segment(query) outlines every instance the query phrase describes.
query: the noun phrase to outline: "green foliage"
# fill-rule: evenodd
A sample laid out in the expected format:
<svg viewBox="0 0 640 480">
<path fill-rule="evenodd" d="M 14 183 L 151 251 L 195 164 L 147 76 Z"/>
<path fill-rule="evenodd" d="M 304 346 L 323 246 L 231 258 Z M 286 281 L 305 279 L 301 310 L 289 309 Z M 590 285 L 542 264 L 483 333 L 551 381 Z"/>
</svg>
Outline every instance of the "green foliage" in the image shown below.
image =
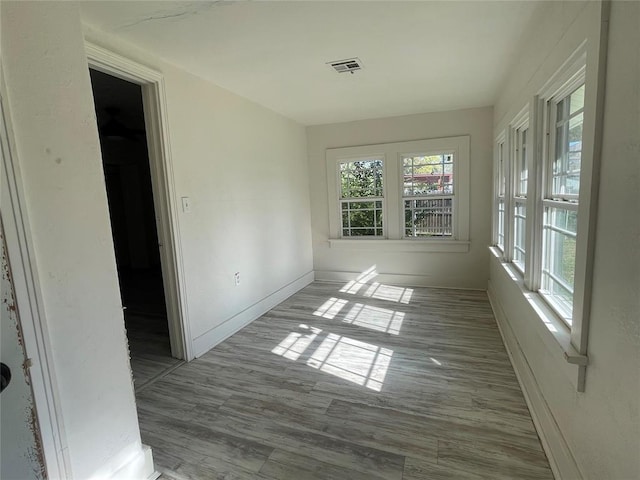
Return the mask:
<svg viewBox="0 0 640 480">
<path fill-rule="evenodd" d="M 383 165 L 381 160 L 365 160 L 345 163 L 340 164 L 341 184 L 341 198 L 355 198 L 382 197 L 383 191 Z"/>
<path fill-rule="evenodd" d="M 341 186 L 341 199 L 354 199 L 342 203 L 342 216 L 343 236 L 382 236 L 382 202 L 368 199 L 383 197 L 383 164 L 381 160 L 361 160 L 340 164 Z"/>
</svg>

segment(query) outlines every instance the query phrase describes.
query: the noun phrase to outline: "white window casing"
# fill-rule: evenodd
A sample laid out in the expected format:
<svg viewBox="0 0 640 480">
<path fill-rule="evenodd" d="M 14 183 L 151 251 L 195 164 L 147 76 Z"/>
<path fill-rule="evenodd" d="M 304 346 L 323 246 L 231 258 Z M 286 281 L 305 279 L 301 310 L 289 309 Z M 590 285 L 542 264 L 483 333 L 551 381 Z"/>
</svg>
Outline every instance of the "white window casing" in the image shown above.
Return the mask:
<svg viewBox="0 0 640 480">
<path fill-rule="evenodd" d="M 578 366 L 576 384 L 577 391 L 584 391 L 588 360 L 587 351 L 598 185 L 598 177 L 601 147 L 606 47 L 606 37 L 600 37 L 600 44 L 587 45 L 585 40 L 564 63 L 532 97 L 526 115 L 517 114 L 506 126 L 497 126 L 500 134 L 496 139 L 496 165 L 494 169 L 494 255 L 502 258 L 504 268 L 540 317 L 542 328 L 563 347 L 567 363 Z M 506 149 L 511 155 L 505 199 L 507 216 L 504 228 L 504 248 L 498 248 L 499 187 L 498 146 L 506 142 L 513 145 Z M 523 216 L 525 225 L 524 246 L 524 268 L 516 268 L 518 259 L 514 259 L 514 238 L 518 235 L 517 226 Z M 523 163 L 517 163 L 523 142 L 526 147 L 527 183 L 525 192 L 519 176 Z M 527 129 L 526 143 L 522 141 L 522 127 Z M 591 55 L 587 63 L 587 52 Z"/>
<path fill-rule="evenodd" d="M 494 183 L 493 233 L 493 243 L 500 251 L 504 257 L 507 241 L 507 198 L 506 198 L 508 171 L 508 150 L 507 135 L 506 131 L 501 131 L 495 140 Z"/>
<path fill-rule="evenodd" d="M 337 165 L 339 189 L 340 217 L 340 236 L 345 237 L 369 237 L 380 238 L 384 236 L 385 219 L 384 178 L 384 159 L 379 156 L 344 159 L 339 161 Z"/>
<path fill-rule="evenodd" d="M 357 245 L 364 248 L 387 248 L 394 251 L 465 252 L 469 250 L 469 198 L 470 182 L 469 135 L 403 142 L 328 149 L 326 154 L 328 193 L 330 245 L 334 247 Z M 383 229 L 382 236 L 370 236 L 356 237 L 343 235 L 341 211 L 342 207 L 340 165 L 349 162 L 375 158 L 383 162 L 383 197 L 376 200 L 382 201 Z M 403 164 L 406 159 L 429 157 L 435 158 L 442 155 L 442 165 L 432 160 L 434 168 L 441 167 L 442 172 L 433 175 L 440 176 L 439 183 L 444 185 L 438 190 L 422 191 L 417 195 L 405 195 L 404 188 L 405 175 Z M 424 207 L 429 217 L 442 219 L 431 230 L 423 228 L 416 236 L 407 235 L 405 227 L 405 201 L 414 201 L 413 211 L 417 210 L 415 200 L 424 201 L 422 205 L 417 205 L 418 210 Z M 445 169 L 453 174 L 453 184 L 449 186 L 450 174 L 444 175 Z M 451 212 L 436 208 L 440 204 L 450 207 Z M 452 221 L 450 229 L 445 227 L 450 217 Z"/>
<path fill-rule="evenodd" d="M 511 145 L 509 162 L 510 168 L 510 173 L 508 185 L 509 193 L 507 228 L 509 233 L 507 244 L 509 248 L 506 259 L 512 262 L 518 271 L 523 275 L 527 273 L 529 263 L 528 259 L 527 236 L 531 227 L 527 223 L 527 217 L 531 210 L 527 205 L 529 177 L 529 173 L 532 167 L 531 162 L 532 139 L 530 126 L 530 108 L 527 104 L 514 119 L 511 124 L 510 131 Z"/>
</svg>

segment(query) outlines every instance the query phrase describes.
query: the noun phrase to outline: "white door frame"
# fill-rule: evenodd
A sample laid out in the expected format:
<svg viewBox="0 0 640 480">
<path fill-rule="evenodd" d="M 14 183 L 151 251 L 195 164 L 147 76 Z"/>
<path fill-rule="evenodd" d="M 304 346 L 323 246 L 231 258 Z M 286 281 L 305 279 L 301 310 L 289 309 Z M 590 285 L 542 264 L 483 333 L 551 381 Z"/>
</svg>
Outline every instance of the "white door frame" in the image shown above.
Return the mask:
<svg viewBox="0 0 640 480">
<path fill-rule="evenodd" d="M 13 153 L 15 148 L 6 99 L 6 90 L 0 63 L 0 145 L 1 153 L 0 206 L 9 260 L 11 267 L 25 350 L 27 355 L 33 393 L 47 474 L 49 479 L 62 479 L 71 478 L 71 470 L 63 418 L 54 368 L 53 354 L 44 311 L 42 294 L 39 283 L 31 234 L 25 204 L 25 199 L 19 164 Z"/>
<path fill-rule="evenodd" d="M 85 48 L 89 67 L 102 72 L 140 85 L 142 89 L 145 124 L 146 128 L 153 195 L 160 248 L 160 254 L 172 356 L 189 361 L 194 358 L 190 330 L 188 322 L 182 251 L 179 232 L 176 197 L 168 127 L 164 79 L 162 74 L 158 72 L 99 46 L 85 40 Z"/>
</svg>

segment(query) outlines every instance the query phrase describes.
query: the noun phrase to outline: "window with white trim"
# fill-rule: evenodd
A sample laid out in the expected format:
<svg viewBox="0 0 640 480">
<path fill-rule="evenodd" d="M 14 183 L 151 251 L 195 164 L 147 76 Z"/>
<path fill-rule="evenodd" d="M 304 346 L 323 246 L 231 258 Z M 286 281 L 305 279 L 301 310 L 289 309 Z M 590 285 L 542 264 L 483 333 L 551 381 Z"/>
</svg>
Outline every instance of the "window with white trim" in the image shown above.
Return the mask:
<svg viewBox="0 0 640 480">
<path fill-rule="evenodd" d="M 343 237 L 364 236 L 383 237 L 383 160 L 376 158 L 339 162 L 340 192 L 341 228 Z"/>
<path fill-rule="evenodd" d="M 526 177 L 519 167 L 507 183 L 507 211 L 511 209 L 509 202 L 517 202 L 517 198 L 525 192 L 524 183 L 526 178 L 524 272 L 518 270 L 510 257 L 512 248 L 498 249 L 499 238 L 497 228 L 500 209 L 498 202 L 494 203 L 494 258 L 500 260 L 505 273 L 518 287 L 541 321 L 537 327 L 545 339 L 554 339 L 562 347 L 567 363 L 577 366 L 576 389 L 581 392 L 585 389 L 591 301 L 590 293 L 593 276 L 598 186 L 598 170 L 602 132 L 605 65 L 600 54 L 601 44 L 584 40 L 554 74 L 539 85 L 538 93 L 532 96 L 527 108 L 529 129 L 526 135 L 526 155 L 526 162 L 522 164 L 522 156 L 512 159 L 511 165 L 527 165 Z M 515 209 L 513 220 L 505 222 L 504 246 L 514 246 Z M 499 197 L 501 172 L 497 164 L 494 170 L 495 199 Z M 498 133 L 504 128 L 518 128 L 523 118 L 516 116 L 516 121 L 498 126 Z M 505 140 L 509 143 L 520 138 L 512 132 Z M 496 161 L 499 153 L 496 148 Z"/>
<path fill-rule="evenodd" d="M 402 156 L 403 180 L 403 198 L 405 225 L 404 236 L 417 238 L 422 237 L 451 237 L 453 233 L 454 157 L 453 151 L 444 153 Z"/>
<path fill-rule="evenodd" d="M 495 244 L 503 253 L 505 249 L 506 235 L 506 220 L 505 216 L 506 212 L 506 173 L 505 142 L 504 136 L 497 141 L 497 162 L 496 169 L 497 173 L 496 188 L 496 210 L 497 214 L 496 223 L 496 233 Z"/>
<path fill-rule="evenodd" d="M 469 136 L 434 139 L 331 149 L 327 150 L 327 178 L 336 180 L 328 182 L 330 233 L 330 245 L 335 246 L 355 241 L 382 240 L 389 246 L 401 244 L 406 248 L 419 251 L 469 251 Z"/>
<path fill-rule="evenodd" d="M 513 223 L 513 241 L 512 260 L 515 266 L 523 273 L 525 269 L 526 257 L 526 219 L 528 176 L 527 146 L 528 124 L 519 127 L 514 130 L 514 144 L 515 148 L 513 156 L 513 179 L 514 183 L 513 188 Z"/>
<path fill-rule="evenodd" d="M 583 129 L 585 118 L 585 53 L 576 52 L 575 61 L 549 81 L 546 90 L 510 122 L 510 134 L 507 138 L 511 145 L 509 162 L 503 161 L 509 167 L 506 173 L 496 163 L 495 176 L 496 202 L 494 213 L 497 230 L 494 236 L 494 243 L 503 253 L 502 258 L 516 267 L 522 275 L 525 287 L 538 294 L 568 327 L 573 327 L 577 262 L 582 262 L 582 268 L 589 260 L 579 256 L 579 213 L 590 217 L 589 210 L 582 207 L 580 200 L 581 178 L 591 179 L 593 160 L 592 145 L 589 153 L 585 178 L 583 151 Z M 583 303 L 583 277 L 577 302 Z M 536 143 L 542 147 L 538 153 L 530 150 Z M 505 195 L 501 184 L 502 177 L 507 178 Z M 499 200 L 506 196 L 506 207 L 504 211 Z M 505 210 L 511 213 L 500 227 Z M 528 125 L 538 125 L 538 133 Z M 498 142 L 497 161 L 501 155 Z M 529 113 L 532 105 L 534 114 Z"/>
<path fill-rule="evenodd" d="M 548 135 L 549 140 L 543 169 L 546 173 L 543 195 L 542 258 L 540 292 L 567 323 L 571 324 L 573 303 L 576 256 L 576 240 L 577 234 L 584 111 L 585 87 L 583 83 L 564 96 L 549 100 L 546 104 L 549 128 Z"/>
</svg>

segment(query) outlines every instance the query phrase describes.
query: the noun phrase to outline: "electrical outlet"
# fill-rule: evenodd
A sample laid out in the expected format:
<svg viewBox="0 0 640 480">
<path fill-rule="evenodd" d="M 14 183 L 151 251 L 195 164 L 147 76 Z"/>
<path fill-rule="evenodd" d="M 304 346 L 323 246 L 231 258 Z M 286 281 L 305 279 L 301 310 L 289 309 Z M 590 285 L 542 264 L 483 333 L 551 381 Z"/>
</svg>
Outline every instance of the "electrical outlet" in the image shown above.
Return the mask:
<svg viewBox="0 0 640 480">
<path fill-rule="evenodd" d="M 238 286 L 240 285 L 240 272 L 236 272 L 234 275 L 234 277 L 235 285 Z"/>
</svg>

